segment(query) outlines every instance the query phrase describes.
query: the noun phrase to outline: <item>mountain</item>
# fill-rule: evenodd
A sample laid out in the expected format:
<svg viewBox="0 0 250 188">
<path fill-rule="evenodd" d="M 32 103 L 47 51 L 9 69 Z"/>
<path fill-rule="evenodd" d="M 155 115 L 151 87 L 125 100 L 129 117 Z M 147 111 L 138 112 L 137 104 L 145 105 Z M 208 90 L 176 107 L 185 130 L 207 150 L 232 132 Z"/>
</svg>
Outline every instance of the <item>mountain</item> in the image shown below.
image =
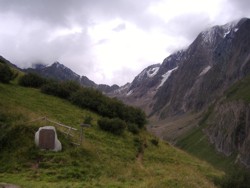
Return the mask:
<svg viewBox="0 0 250 188">
<path fill-rule="evenodd" d="M 250 141 L 249 106 L 249 101 L 242 102 L 237 101 L 227 104 L 224 100 L 223 105 L 220 103 L 223 99 L 227 90 L 248 76 L 250 72 L 250 19 L 246 18 L 241 19 L 221 26 L 215 26 L 200 33 L 188 48 L 176 52 L 164 59 L 163 63 L 150 66 L 145 69 L 134 79 L 132 83 L 109 94 L 121 99 L 125 102 L 131 104 L 141 107 L 146 111 L 151 120 L 151 124 L 157 125 L 154 131 L 160 133 L 162 138 L 168 138 L 171 133 L 176 132 L 179 138 L 184 128 L 188 131 L 192 130 L 191 124 L 195 127 L 198 123 L 198 119 L 202 117 L 201 113 L 209 110 L 210 105 L 215 106 L 211 113 L 215 115 L 211 117 L 205 122 L 210 126 L 202 127 L 203 131 L 214 145 L 217 150 L 227 155 L 231 155 L 237 153 L 241 162 L 246 166 L 250 166 L 250 155 L 248 150 Z M 184 127 L 183 122 L 185 118 L 188 119 L 189 115 L 197 114 L 191 123 L 187 120 Z M 244 90 L 242 94 L 249 92 Z M 187 133 L 184 131 L 181 136 Z M 183 124 L 183 126 L 178 125 Z"/>
<path fill-rule="evenodd" d="M 107 94 L 113 97 L 116 97 L 131 105 L 135 105 L 142 108 L 149 114 L 152 112 L 152 106 L 154 103 L 154 97 L 158 91 L 164 84 L 168 79 L 171 74 L 177 70 L 178 66 L 181 62 L 184 57 L 184 51 L 182 50 L 175 53 L 164 59 L 163 64 L 155 64 L 150 66 L 146 68 L 137 76 L 135 78 L 132 82 L 125 85 L 116 90 L 111 93 Z"/>
<path fill-rule="evenodd" d="M 24 71 L 27 72 L 33 72 L 45 77 L 58 80 L 63 80 L 61 81 L 68 80 L 73 80 L 79 82 L 81 85 L 89 87 L 94 87 L 97 85 L 92 81 L 87 78 L 88 77 L 82 76 L 82 77 L 74 72 L 70 69 L 62 64 L 61 64 L 58 62 L 54 62 L 54 63 L 50 65 L 36 64 L 31 67 L 33 68 L 29 68 Z"/>
<path fill-rule="evenodd" d="M 81 76 L 74 72 L 70 69 L 64 65 L 58 62 L 54 62 L 53 64 L 49 65 L 39 64 L 41 63 L 35 64 L 32 67 L 24 70 L 26 72 L 31 72 L 36 73 L 44 77 L 54 79 L 63 81 L 67 80 L 71 80 L 79 82 L 82 86 L 86 87 L 90 87 L 95 88 L 105 93 L 107 92 L 111 92 L 116 89 L 120 87 L 116 85 L 110 86 L 102 84 L 96 84 L 96 83 L 85 76 Z"/>
<path fill-rule="evenodd" d="M 246 76 L 250 71 L 250 34 L 249 36 L 250 23 L 250 19 L 241 19 L 240 21 L 227 24 L 223 26 L 216 26 L 199 34 L 198 36 L 185 52 L 184 58 L 181 63 L 178 69 L 160 89 L 155 96 L 156 101 L 153 107 L 153 113 L 158 112 L 161 118 L 171 115 L 176 115 L 185 113 L 189 111 L 195 111 L 197 112 L 206 108 L 210 104 L 223 94 L 224 91 L 232 85 L 232 84 Z"/>
<path fill-rule="evenodd" d="M 109 96 L 115 96 L 129 103 L 145 108 L 149 115 L 154 115 L 161 119 L 171 116 L 181 115 L 190 111 L 199 111 L 204 109 L 218 97 L 222 95 L 225 90 L 235 82 L 248 74 L 250 70 L 249 59 L 249 45 L 250 37 L 248 32 L 250 19 L 244 18 L 238 21 L 232 22 L 222 26 L 215 26 L 200 33 L 191 45 L 187 49 L 175 52 L 164 60 L 162 64 L 153 65 L 146 68 L 136 77 L 128 88 L 121 93 L 115 91 Z"/>
</svg>

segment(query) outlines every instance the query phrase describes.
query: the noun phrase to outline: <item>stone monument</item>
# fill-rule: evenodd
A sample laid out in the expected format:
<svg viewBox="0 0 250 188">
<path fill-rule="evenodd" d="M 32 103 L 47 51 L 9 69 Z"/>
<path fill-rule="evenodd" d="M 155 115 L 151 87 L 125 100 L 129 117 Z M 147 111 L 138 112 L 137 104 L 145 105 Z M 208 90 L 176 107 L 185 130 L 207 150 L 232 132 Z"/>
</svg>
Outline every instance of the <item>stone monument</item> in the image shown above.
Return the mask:
<svg viewBox="0 0 250 188">
<path fill-rule="evenodd" d="M 58 140 L 56 130 L 54 126 L 43 126 L 45 127 L 40 127 L 38 131 L 35 134 L 35 144 L 41 149 L 45 150 L 60 151 L 62 150 L 62 146 L 60 141 Z"/>
</svg>

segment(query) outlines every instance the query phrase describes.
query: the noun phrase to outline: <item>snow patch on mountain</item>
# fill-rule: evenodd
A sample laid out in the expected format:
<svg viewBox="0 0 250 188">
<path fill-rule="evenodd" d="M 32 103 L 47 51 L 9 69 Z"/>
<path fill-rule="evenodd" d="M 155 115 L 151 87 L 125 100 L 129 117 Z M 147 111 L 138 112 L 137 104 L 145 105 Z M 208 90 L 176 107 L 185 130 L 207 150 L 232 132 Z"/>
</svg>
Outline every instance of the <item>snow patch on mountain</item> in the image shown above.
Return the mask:
<svg viewBox="0 0 250 188">
<path fill-rule="evenodd" d="M 223 30 L 226 32 L 227 32 L 233 29 L 234 27 L 235 29 L 235 27 L 238 23 L 240 20 L 236 20 L 236 21 L 231 22 L 224 25 L 222 25 Z"/>
<path fill-rule="evenodd" d="M 131 83 L 129 83 L 125 84 L 124 86 L 122 86 L 118 89 L 113 92 L 116 94 L 122 94 L 126 93 L 129 89 L 131 85 Z"/>
<path fill-rule="evenodd" d="M 168 71 L 166 73 L 162 75 L 162 79 L 161 82 L 157 88 L 158 89 L 165 83 L 173 71 L 174 71 L 178 69 L 178 66 L 176 67 L 175 68 Z"/>
<path fill-rule="evenodd" d="M 201 72 L 199 75 L 200 76 L 205 75 L 211 68 L 210 64 L 209 66 L 205 67 Z"/>
<path fill-rule="evenodd" d="M 158 72 L 160 67 L 153 67 L 155 68 L 151 68 L 151 69 L 147 71 L 147 76 L 150 78 L 154 77 Z"/>
<path fill-rule="evenodd" d="M 222 37 L 225 38 L 229 33 L 230 35 L 231 31 L 237 32 L 238 30 L 238 28 L 236 28 L 237 23 L 238 25 L 239 20 L 238 20 L 231 22 L 227 24 L 220 26 L 215 26 L 211 28 L 206 30 L 201 33 L 204 41 L 206 43 L 211 43 L 209 44 L 213 43 L 214 40 L 217 33 L 218 33 L 218 29 L 222 29 Z"/>
<path fill-rule="evenodd" d="M 230 32 L 231 31 L 227 31 L 226 33 L 225 31 L 223 38 L 225 38 Z"/>
<path fill-rule="evenodd" d="M 133 90 L 130 90 L 126 95 L 126 96 L 130 96 L 133 92 Z"/>
</svg>

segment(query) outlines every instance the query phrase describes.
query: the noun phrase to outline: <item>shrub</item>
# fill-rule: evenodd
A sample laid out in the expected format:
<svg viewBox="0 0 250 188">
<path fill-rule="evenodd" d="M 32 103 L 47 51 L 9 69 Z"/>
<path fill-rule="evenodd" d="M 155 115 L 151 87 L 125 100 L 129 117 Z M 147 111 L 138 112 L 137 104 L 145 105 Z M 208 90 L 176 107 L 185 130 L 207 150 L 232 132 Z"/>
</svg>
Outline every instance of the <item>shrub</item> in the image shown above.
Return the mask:
<svg viewBox="0 0 250 188">
<path fill-rule="evenodd" d="M 84 117 L 84 121 L 82 122 L 85 124 L 89 124 L 90 126 L 93 119 L 91 115 L 88 115 Z"/>
<path fill-rule="evenodd" d="M 124 131 L 126 127 L 126 123 L 120 119 L 118 118 L 111 119 L 107 118 L 100 118 L 102 119 L 98 120 L 98 124 L 99 126 L 102 130 L 110 132 L 117 135 L 121 135 Z"/>
<path fill-rule="evenodd" d="M 158 146 L 159 142 L 160 141 L 156 138 L 152 139 L 151 138 L 151 143 L 156 146 Z"/>
<path fill-rule="evenodd" d="M 42 92 L 51 95 L 58 96 L 58 97 L 66 99 L 70 97 L 73 92 L 75 92 L 80 89 L 80 85 L 75 82 L 71 81 L 60 82 L 54 81 L 50 81 L 50 82 L 43 86 L 41 89 Z"/>
<path fill-rule="evenodd" d="M 47 79 L 44 78 L 34 73 L 30 73 L 26 74 L 19 79 L 19 85 L 26 87 L 30 87 L 39 88 L 45 84 L 47 83 Z"/>
<path fill-rule="evenodd" d="M 129 132 L 133 133 L 134 134 L 138 134 L 139 133 L 139 129 L 137 124 L 132 123 L 128 123 L 127 127 Z"/>
<path fill-rule="evenodd" d="M 0 82 L 5 83 L 9 83 L 9 80 L 10 82 L 13 78 L 14 80 L 14 74 L 13 72 L 8 65 L 0 62 Z"/>
<path fill-rule="evenodd" d="M 102 101 L 103 97 L 102 93 L 99 92 L 99 91 L 89 88 L 81 88 L 81 89 L 75 92 L 71 95 L 70 100 L 73 104 L 77 105 L 82 108 L 86 108 L 96 112 L 102 115 L 103 114 L 99 112 L 98 109 L 103 103 Z"/>
<path fill-rule="evenodd" d="M 124 119 L 128 122 L 134 123 L 138 125 L 138 128 L 143 128 L 146 123 L 146 116 L 145 114 L 141 109 L 129 106 L 125 106 L 127 107 L 125 108 L 124 109 L 125 118 Z"/>
</svg>

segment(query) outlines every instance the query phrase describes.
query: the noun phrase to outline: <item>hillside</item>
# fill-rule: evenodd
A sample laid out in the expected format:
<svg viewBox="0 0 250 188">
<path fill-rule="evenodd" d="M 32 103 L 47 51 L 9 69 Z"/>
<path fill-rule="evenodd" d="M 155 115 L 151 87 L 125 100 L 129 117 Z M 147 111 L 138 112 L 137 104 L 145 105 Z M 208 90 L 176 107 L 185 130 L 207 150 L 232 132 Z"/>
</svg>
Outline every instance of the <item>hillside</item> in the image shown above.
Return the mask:
<svg viewBox="0 0 250 188">
<path fill-rule="evenodd" d="M 0 182 L 4 182 L 17 184 L 23 187 L 202 187 L 214 187 L 213 180 L 217 179 L 224 174 L 220 171 L 216 170 L 207 164 L 161 141 L 157 144 L 154 143 L 155 138 L 144 131 L 137 135 L 126 132 L 121 136 L 117 136 L 99 129 L 96 123 L 100 116 L 74 106 L 65 100 L 43 94 L 36 89 L 27 88 L 21 87 L 12 83 L 13 84 L 0 84 L 0 118 L 0 124 L 1 128 L 0 139 L 1 143 L 0 158 Z M 71 140 L 77 141 L 79 135 L 69 140 L 65 138 L 64 134 L 59 131 L 59 138 L 62 142 L 63 147 L 63 151 L 57 153 L 46 151 L 39 151 L 34 144 L 34 134 L 38 127 L 44 125 L 44 122 L 40 122 L 27 123 L 31 120 L 45 116 L 51 119 L 79 129 L 79 126 L 85 116 L 92 116 L 92 127 L 84 130 L 85 136 L 84 143 L 78 147 L 70 144 Z"/>
</svg>

